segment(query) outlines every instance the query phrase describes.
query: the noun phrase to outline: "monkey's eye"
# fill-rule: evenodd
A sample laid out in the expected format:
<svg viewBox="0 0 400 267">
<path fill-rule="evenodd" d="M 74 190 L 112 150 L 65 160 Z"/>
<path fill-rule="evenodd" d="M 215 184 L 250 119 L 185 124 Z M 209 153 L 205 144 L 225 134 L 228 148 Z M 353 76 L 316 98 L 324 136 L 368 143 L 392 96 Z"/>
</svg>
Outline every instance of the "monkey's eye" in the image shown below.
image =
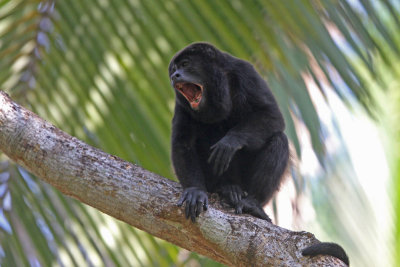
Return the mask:
<svg viewBox="0 0 400 267">
<path fill-rule="evenodd" d="M 189 61 L 187 60 L 185 60 L 181 62 L 181 67 L 185 67 L 189 65 Z"/>
</svg>

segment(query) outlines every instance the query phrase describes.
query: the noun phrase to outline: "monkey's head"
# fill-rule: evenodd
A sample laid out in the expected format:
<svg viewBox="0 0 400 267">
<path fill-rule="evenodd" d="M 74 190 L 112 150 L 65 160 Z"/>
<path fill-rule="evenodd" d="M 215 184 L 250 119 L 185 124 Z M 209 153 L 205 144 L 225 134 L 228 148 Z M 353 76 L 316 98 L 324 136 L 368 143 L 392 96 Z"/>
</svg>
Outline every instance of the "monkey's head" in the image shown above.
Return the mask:
<svg viewBox="0 0 400 267">
<path fill-rule="evenodd" d="M 208 122 L 214 122 L 225 118 L 229 113 L 231 109 L 231 102 L 229 92 L 229 86 L 226 75 L 225 65 L 227 54 L 220 51 L 210 44 L 201 42 L 191 44 L 180 51 L 173 57 L 169 65 L 169 75 L 172 87 L 175 89 L 177 102 L 191 111 L 197 117 L 203 121 Z"/>
</svg>

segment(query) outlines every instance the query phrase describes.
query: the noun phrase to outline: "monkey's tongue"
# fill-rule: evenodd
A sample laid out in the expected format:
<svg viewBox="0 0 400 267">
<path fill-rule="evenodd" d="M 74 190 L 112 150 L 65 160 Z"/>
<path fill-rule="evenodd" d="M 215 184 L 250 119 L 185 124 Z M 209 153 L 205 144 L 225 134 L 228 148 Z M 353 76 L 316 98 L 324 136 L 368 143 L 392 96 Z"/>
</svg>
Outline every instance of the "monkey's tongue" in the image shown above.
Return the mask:
<svg viewBox="0 0 400 267">
<path fill-rule="evenodd" d="M 202 91 L 200 87 L 200 86 L 197 85 L 192 83 L 185 83 L 180 89 L 180 91 L 185 97 L 189 102 L 192 108 L 197 108 L 199 104 L 202 97 Z"/>
</svg>

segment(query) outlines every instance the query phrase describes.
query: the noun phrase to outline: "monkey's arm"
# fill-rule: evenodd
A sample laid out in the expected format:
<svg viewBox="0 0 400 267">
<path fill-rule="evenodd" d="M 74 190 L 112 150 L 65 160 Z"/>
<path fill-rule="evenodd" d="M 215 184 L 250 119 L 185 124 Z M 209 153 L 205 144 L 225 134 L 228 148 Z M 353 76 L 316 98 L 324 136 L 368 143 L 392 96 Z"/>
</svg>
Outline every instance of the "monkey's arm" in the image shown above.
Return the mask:
<svg viewBox="0 0 400 267">
<path fill-rule="evenodd" d="M 252 150 L 260 149 L 274 133 L 284 131 L 284 122 L 277 105 L 276 107 L 272 106 L 272 108 L 259 110 L 244 117 L 238 124 L 228 131 L 224 137 L 211 147 L 212 151 L 208 160 L 209 163 L 214 162 L 214 166 L 213 170 L 215 174 L 220 175 L 228 169 L 230 162 L 237 151 L 241 149 Z"/>
<path fill-rule="evenodd" d="M 197 187 L 205 190 L 205 181 L 198 157 L 195 145 L 196 137 L 196 132 L 189 116 L 183 112 L 175 112 L 172 129 L 172 161 L 175 172 L 181 184 L 184 188 L 191 187 Z"/>
<path fill-rule="evenodd" d="M 172 162 L 177 176 L 184 189 L 182 195 L 177 204 L 180 206 L 185 202 L 185 210 L 186 218 L 191 218 L 193 222 L 203 209 L 206 210 L 208 206 L 208 198 L 206 193 L 206 189 L 204 175 L 201 168 L 195 146 L 195 133 L 191 125 L 190 119 L 183 113 L 176 112 L 173 120 L 172 141 Z"/>
<path fill-rule="evenodd" d="M 279 132 L 283 131 L 285 127 L 283 118 L 277 106 L 276 107 L 266 108 L 252 113 L 248 115 L 243 119 L 226 134 L 224 138 L 236 140 L 236 142 L 240 144 L 241 148 L 249 150 L 257 150 L 261 148 L 273 134 Z"/>
</svg>

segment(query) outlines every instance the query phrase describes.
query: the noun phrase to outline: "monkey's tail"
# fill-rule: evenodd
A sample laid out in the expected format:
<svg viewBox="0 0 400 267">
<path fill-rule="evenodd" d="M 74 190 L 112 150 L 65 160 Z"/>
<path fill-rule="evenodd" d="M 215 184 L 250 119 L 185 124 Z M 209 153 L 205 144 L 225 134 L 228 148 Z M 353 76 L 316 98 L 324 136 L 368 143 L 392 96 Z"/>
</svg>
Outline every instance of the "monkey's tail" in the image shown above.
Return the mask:
<svg viewBox="0 0 400 267">
<path fill-rule="evenodd" d="M 339 245 L 335 243 L 323 242 L 309 246 L 302 251 L 302 255 L 305 256 L 327 255 L 333 256 L 340 259 L 341 260 L 349 266 L 349 259 L 346 253 L 343 248 Z"/>
</svg>

